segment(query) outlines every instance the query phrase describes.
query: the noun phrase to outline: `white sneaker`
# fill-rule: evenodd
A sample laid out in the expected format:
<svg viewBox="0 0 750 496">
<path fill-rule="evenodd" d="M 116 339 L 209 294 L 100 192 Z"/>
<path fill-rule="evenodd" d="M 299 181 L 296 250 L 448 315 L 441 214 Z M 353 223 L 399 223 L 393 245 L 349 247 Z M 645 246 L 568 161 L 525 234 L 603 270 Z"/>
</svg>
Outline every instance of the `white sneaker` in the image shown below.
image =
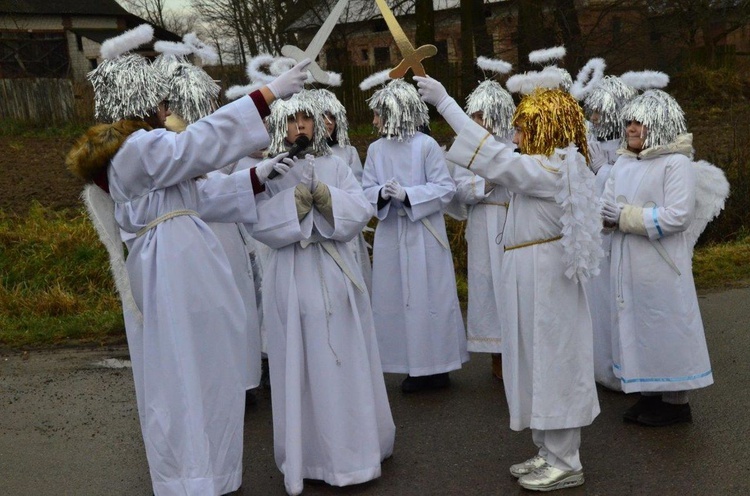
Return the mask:
<svg viewBox="0 0 750 496">
<path fill-rule="evenodd" d="M 518 478 L 532 472 L 536 469 L 542 466 L 546 463 L 545 459 L 541 455 L 537 455 L 521 463 L 512 465 L 510 468 L 510 472 L 514 477 Z"/>
<path fill-rule="evenodd" d="M 565 471 L 554 467 L 546 463 L 530 473 L 519 478 L 518 482 L 525 489 L 537 491 L 550 491 L 578 486 L 584 484 L 584 476 L 582 470 L 576 471 Z"/>
</svg>

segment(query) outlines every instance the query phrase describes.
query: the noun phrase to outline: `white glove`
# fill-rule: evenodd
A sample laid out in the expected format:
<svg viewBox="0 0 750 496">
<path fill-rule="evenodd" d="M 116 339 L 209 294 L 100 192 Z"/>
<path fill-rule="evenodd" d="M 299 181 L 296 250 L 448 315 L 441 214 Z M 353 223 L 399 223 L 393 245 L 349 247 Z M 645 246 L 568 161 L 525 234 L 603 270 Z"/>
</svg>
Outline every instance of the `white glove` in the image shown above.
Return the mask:
<svg viewBox="0 0 750 496">
<path fill-rule="evenodd" d="M 273 93 L 276 98 L 285 100 L 302 90 L 307 77 L 307 67 L 311 62 L 310 58 L 306 58 L 287 71 L 279 76 L 271 82 L 267 84 L 268 89 Z"/>
<path fill-rule="evenodd" d="M 446 98 L 449 98 L 448 94 L 444 86 L 437 80 L 430 77 L 426 77 L 414 76 L 413 78 L 417 83 L 418 91 L 423 101 L 436 107 Z"/>
<path fill-rule="evenodd" d="M 383 186 L 380 191 L 380 197 L 384 200 L 389 200 L 391 197 L 386 188 L 386 186 Z"/>
<path fill-rule="evenodd" d="M 460 133 L 463 128 L 471 119 L 447 92 L 444 86 L 438 81 L 430 77 L 413 76 L 413 80 L 417 81 L 418 91 L 423 101 L 435 106 L 437 110 L 456 133 Z"/>
<path fill-rule="evenodd" d="M 386 183 L 385 188 L 386 191 L 389 196 L 403 202 L 406 197 L 406 193 L 404 189 L 395 179 L 391 179 Z"/>
<path fill-rule="evenodd" d="M 306 186 L 311 192 L 315 191 L 317 184 L 317 178 L 315 173 L 314 162 L 314 156 L 309 154 L 305 156 L 305 159 L 302 166 L 302 173 L 300 182 Z"/>
<path fill-rule="evenodd" d="M 609 223 L 614 224 L 619 224 L 620 215 L 622 210 L 622 205 L 612 202 L 608 200 L 602 200 L 601 204 L 601 215 L 603 220 Z"/>
<path fill-rule="evenodd" d="M 272 171 L 276 171 L 279 177 L 285 175 L 294 164 L 293 159 L 288 157 L 288 153 L 284 152 L 272 158 L 266 159 L 258 164 L 255 169 L 257 178 L 261 184 L 264 184 L 268 179 Z"/>
</svg>

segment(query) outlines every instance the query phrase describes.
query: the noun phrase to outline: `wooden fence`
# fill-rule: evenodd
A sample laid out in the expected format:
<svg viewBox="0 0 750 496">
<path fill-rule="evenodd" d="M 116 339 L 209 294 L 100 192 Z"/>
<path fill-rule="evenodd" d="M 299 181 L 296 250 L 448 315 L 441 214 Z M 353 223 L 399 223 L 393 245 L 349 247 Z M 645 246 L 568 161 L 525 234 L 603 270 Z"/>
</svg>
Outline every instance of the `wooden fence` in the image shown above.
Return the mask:
<svg viewBox="0 0 750 496">
<path fill-rule="evenodd" d="M 20 79 L 0 79 L 0 118 L 43 123 L 63 123 L 70 122 L 89 123 L 93 122 L 93 90 L 88 82 L 74 82 L 69 79 L 24 78 Z M 384 68 L 373 66 L 349 66 L 342 70 L 343 85 L 329 88 L 335 93 L 347 110 L 349 121 L 355 125 L 369 123 L 372 119 L 372 113 L 367 104 L 367 100 L 375 90 L 361 91 L 358 86 L 363 79 Z M 443 64 L 436 68 L 434 76 L 444 84 L 449 94 L 462 104 L 463 98 L 460 87 L 460 66 L 456 64 Z M 221 68 L 211 68 L 208 73 L 220 80 L 224 89 L 235 84 L 247 84 L 244 69 L 232 65 Z"/>
<path fill-rule="evenodd" d="M 46 123 L 88 122 L 92 120 L 93 108 L 93 92 L 88 83 L 74 83 L 70 79 L 32 78 L 20 78 L 18 79 L 0 79 L 0 118 L 31 122 Z"/>
</svg>

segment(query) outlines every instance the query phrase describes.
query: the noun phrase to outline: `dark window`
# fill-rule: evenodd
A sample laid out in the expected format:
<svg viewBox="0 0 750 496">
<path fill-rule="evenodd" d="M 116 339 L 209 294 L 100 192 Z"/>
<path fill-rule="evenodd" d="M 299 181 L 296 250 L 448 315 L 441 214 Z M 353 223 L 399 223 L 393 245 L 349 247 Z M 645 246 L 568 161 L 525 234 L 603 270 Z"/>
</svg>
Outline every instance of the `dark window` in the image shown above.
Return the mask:
<svg viewBox="0 0 750 496">
<path fill-rule="evenodd" d="M 368 62 L 369 60 L 369 53 L 367 49 L 361 49 L 361 60 L 364 62 Z"/>
<path fill-rule="evenodd" d="M 93 58 L 95 59 L 88 59 L 89 61 L 90 70 L 93 70 L 97 68 L 98 64 L 98 63 L 97 59 Z"/>
<path fill-rule="evenodd" d="M 339 61 L 340 51 L 335 48 L 331 48 L 326 50 L 326 70 L 340 71 L 340 65 Z"/>
<path fill-rule="evenodd" d="M 391 60 L 390 59 L 390 47 L 374 47 L 374 54 L 375 64 L 390 64 Z"/>
<path fill-rule="evenodd" d="M 437 54 L 434 59 L 438 62 L 448 62 L 448 45 L 447 40 L 441 40 L 434 43 L 437 49 Z"/>
<path fill-rule="evenodd" d="M 29 77 L 67 77 L 69 66 L 67 43 L 63 33 L 4 32 L 0 40 L 0 78 Z"/>
<path fill-rule="evenodd" d="M 622 19 L 619 17 L 613 17 L 611 25 L 612 29 L 612 36 L 613 42 L 618 43 L 621 41 L 622 29 Z"/>
<path fill-rule="evenodd" d="M 76 35 L 76 39 L 77 47 L 78 51 L 83 51 L 83 44 L 81 35 L 77 34 Z"/>
<path fill-rule="evenodd" d="M 388 31 L 388 29 L 387 25 L 383 19 L 380 19 L 373 21 L 373 32 L 383 32 Z"/>
</svg>

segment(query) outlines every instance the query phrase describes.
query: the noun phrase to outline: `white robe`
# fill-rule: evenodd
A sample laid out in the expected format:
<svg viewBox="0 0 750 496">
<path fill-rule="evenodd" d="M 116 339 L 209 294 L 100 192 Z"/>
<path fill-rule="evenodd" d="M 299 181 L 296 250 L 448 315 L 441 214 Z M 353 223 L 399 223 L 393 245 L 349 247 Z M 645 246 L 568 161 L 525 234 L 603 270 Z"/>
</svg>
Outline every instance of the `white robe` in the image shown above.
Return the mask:
<svg viewBox="0 0 750 496">
<path fill-rule="evenodd" d="M 467 242 L 468 292 L 467 347 L 470 352 L 501 353 L 502 332 L 500 328 L 502 304 L 500 300 L 501 272 L 503 253 L 503 236 L 509 199 L 509 193 L 504 187 L 496 185 L 489 192 L 485 193 L 486 180 L 462 167 L 455 167 L 453 177 L 457 186 L 457 191 L 453 200 L 468 205 L 465 235 Z"/>
<path fill-rule="evenodd" d="M 596 381 L 611 390 L 621 391 L 622 387 L 619 380 L 614 373 L 612 352 L 613 346 L 613 335 L 611 321 L 611 305 L 612 297 L 610 289 L 610 255 L 611 233 L 606 231 L 602 233 L 602 246 L 605 254 L 600 263 L 600 273 L 584 282 L 584 287 L 591 312 L 593 331 L 594 359 L 594 372 Z M 596 173 L 597 194 L 601 196 L 613 165 L 617 158 L 616 151 L 620 144 L 621 139 L 598 142 L 599 152 L 603 154 L 602 160 L 603 164 Z"/>
<path fill-rule="evenodd" d="M 259 386 L 261 374 L 261 343 L 260 324 L 256 296 L 256 284 L 251 255 L 254 250 L 254 243 L 244 224 L 240 223 L 214 222 L 207 222 L 209 226 L 220 242 L 226 254 L 238 289 L 243 299 L 246 315 L 246 325 L 244 330 L 247 340 L 246 347 L 234 350 L 239 354 L 238 359 L 240 363 L 244 364 L 245 376 L 245 389 L 252 389 Z M 222 171 L 212 171 L 208 176 L 223 175 Z"/>
<path fill-rule="evenodd" d="M 433 138 L 418 132 L 409 140 L 401 142 L 382 138 L 369 146 L 362 185 L 371 204 L 377 206 L 380 190 L 388 180 L 395 177 L 407 193 L 411 208 L 392 198 L 377 214 L 379 222 L 376 228 L 373 250 L 373 310 L 384 371 L 421 376 L 442 373 L 458 369 L 469 359 L 464 326 L 456 290 L 454 267 L 450 249 L 443 246 L 422 221 L 428 222 L 447 246 L 443 211 L 455 192 L 455 186 L 446 166 L 443 152 Z"/>
<path fill-rule="evenodd" d="M 514 431 L 529 428 L 543 430 L 574 428 L 589 425 L 600 412 L 593 373 L 593 352 L 591 318 L 582 285 L 565 276 L 564 249 L 560 241 L 542 242 L 561 235 L 563 208 L 553 200 L 559 189 L 557 183 L 560 172 L 552 167 L 547 157 L 518 154 L 509 146 L 487 138 L 488 132 L 473 122 L 463 127 L 446 158 L 495 183 L 504 185 L 512 193 L 503 238 L 505 248 L 536 242 L 532 245 L 504 252 L 501 277 L 503 309 L 503 379 L 510 415 L 510 426 Z"/>
<path fill-rule="evenodd" d="M 139 415 L 155 495 L 218 495 L 236 490 L 242 482 L 244 375 L 235 350 L 246 347 L 246 314 L 225 253 L 206 221 L 219 220 L 251 223 L 257 221 L 254 197 L 248 172 L 197 182 L 193 178 L 234 161 L 268 144 L 268 136 L 253 101 L 247 96 L 220 109 L 178 135 L 165 130 L 136 131 L 123 144 L 108 168 L 110 192 L 115 204 L 115 216 L 129 251 L 126 264 L 134 298 L 143 315 L 142 324 L 128 311 L 125 316 Z M 135 233 L 159 216 L 182 209 L 196 210 L 202 218 L 186 214 L 163 222 L 136 239 Z"/>
<path fill-rule="evenodd" d="M 649 237 L 615 231 L 612 238 L 611 259 L 612 319 L 615 336 L 613 353 L 615 372 L 626 393 L 642 391 L 682 391 L 708 386 L 714 382 L 692 274 L 692 247 L 686 236 L 686 230 L 694 215 L 695 201 L 695 172 L 691 159 L 682 154 L 671 153 L 652 157 L 621 156 L 613 167 L 603 198 L 639 207 L 649 202 L 657 204 L 652 208 L 644 208 L 642 217 Z M 660 243 L 679 271 L 680 276 L 657 251 L 654 243 Z"/>
<path fill-rule="evenodd" d="M 263 300 L 272 390 L 275 458 L 289 494 L 300 494 L 303 489 L 303 478 L 323 480 L 332 485 L 341 486 L 360 483 L 379 477 L 381 461 L 392 454 L 395 432 L 383 378 L 369 297 L 348 242 L 359 234 L 374 213 L 349 167 L 336 157 L 326 156 L 314 159 L 317 179 L 329 186 L 332 198 L 334 222 L 332 227 L 315 208 L 299 222 L 295 205 L 294 188 L 301 178 L 302 158 L 283 178 L 266 183 L 270 199 L 258 203 L 259 220 L 252 235 L 273 249 L 264 267 Z M 320 243 L 331 243 L 364 291 L 360 291 Z"/>
<path fill-rule="evenodd" d="M 351 247 L 354 251 L 357 262 L 359 265 L 369 291 L 371 294 L 372 284 L 372 269 L 370 256 L 370 252 L 368 249 L 368 245 L 362 233 L 351 241 Z M 338 144 L 331 147 L 333 155 L 340 158 L 349 165 L 357 180 L 360 184 L 362 183 L 363 167 L 358 152 L 355 147 L 350 145 L 345 147 Z"/>
<path fill-rule="evenodd" d="M 253 272 L 253 280 L 255 287 L 255 299 L 261 345 L 261 350 L 262 358 L 267 352 L 267 334 L 265 330 L 262 307 L 262 290 L 263 262 L 271 249 L 269 248 L 252 237 L 252 226 L 244 226 L 250 234 L 245 240 L 250 255 Z M 231 172 L 244 170 L 248 170 L 258 165 L 264 158 L 257 154 L 253 154 L 238 161 L 232 168 Z M 264 191 L 256 195 L 256 204 L 269 196 Z"/>
<path fill-rule="evenodd" d="M 357 180 L 361 185 L 363 173 L 363 167 L 358 152 L 353 145 L 343 146 L 337 144 L 331 147 L 333 155 L 342 159 L 351 169 Z"/>
</svg>

